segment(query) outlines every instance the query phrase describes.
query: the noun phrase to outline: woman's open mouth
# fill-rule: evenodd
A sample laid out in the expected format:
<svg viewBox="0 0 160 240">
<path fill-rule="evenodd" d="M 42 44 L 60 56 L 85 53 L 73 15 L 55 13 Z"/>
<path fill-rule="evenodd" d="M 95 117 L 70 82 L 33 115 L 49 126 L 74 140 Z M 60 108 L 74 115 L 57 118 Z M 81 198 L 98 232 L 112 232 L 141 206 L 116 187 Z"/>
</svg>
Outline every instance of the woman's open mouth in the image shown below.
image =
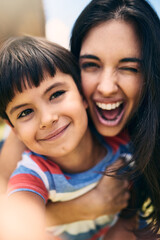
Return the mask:
<svg viewBox="0 0 160 240">
<path fill-rule="evenodd" d="M 96 102 L 96 112 L 99 120 L 102 124 L 110 126 L 114 126 L 118 124 L 121 120 L 123 116 L 125 107 L 125 103 L 122 101 L 117 101 L 119 102 L 111 103 L 104 103 Z"/>
</svg>

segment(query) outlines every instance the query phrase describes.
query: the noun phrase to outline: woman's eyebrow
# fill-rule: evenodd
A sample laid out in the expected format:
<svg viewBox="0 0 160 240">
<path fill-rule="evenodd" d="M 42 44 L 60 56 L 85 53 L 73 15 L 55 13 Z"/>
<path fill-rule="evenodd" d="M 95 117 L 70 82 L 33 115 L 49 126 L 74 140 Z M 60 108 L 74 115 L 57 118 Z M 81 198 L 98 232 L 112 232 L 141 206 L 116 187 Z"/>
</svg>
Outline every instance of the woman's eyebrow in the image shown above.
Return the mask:
<svg viewBox="0 0 160 240">
<path fill-rule="evenodd" d="M 131 58 L 124 58 L 119 61 L 120 63 L 127 62 L 137 62 L 141 63 L 142 61 L 142 60 L 138 58 L 133 57 Z M 86 59 L 84 58 L 89 59 L 100 60 L 97 56 L 89 54 L 86 54 L 82 55 L 78 58 L 82 59 Z"/>
<path fill-rule="evenodd" d="M 100 60 L 97 56 L 89 54 L 85 54 L 83 55 L 82 55 L 78 58 L 82 59 L 86 58 L 89 59 Z"/>
<path fill-rule="evenodd" d="M 137 58 L 124 58 L 119 61 L 120 63 L 127 62 L 136 62 L 141 63 L 143 61 L 141 59 Z"/>
</svg>

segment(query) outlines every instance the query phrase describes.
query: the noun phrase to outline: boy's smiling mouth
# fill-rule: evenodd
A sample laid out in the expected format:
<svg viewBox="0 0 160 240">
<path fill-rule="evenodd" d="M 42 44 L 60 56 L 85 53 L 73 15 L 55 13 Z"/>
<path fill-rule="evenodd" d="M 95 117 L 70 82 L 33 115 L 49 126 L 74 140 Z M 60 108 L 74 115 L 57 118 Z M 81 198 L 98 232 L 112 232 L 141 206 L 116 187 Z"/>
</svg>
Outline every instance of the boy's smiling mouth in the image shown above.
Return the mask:
<svg viewBox="0 0 160 240">
<path fill-rule="evenodd" d="M 37 140 L 40 141 L 49 141 L 54 140 L 58 138 L 62 135 L 63 135 L 63 134 L 68 127 L 69 127 L 70 123 L 67 123 L 67 124 L 55 130 L 44 137 L 43 137 Z"/>
</svg>

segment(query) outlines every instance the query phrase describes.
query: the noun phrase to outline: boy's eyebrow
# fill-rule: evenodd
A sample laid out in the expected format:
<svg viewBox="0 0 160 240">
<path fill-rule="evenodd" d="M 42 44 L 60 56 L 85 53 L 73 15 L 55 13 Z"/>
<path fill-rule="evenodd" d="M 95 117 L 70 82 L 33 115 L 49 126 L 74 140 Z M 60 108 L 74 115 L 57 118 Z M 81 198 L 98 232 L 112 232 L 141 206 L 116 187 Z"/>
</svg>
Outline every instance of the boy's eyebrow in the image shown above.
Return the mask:
<svg viewBox="0 0 160 240">
<path fill-rule="evenodd" d="M 53 84 L 47 88 L 43 94 L 43 95 L 47 94 L 50 90 L 56 87 L 61 86 L 65 84 L 65 82 L 57 82 Z M 9 113 L 12 114 L 13 114 L 13 112 L 22 107 L 24 107 L 28 105 L 28 103 L 24 103 L 26 104 L 21 104 L 16 106 L 11 109 Z"/>
<path fill-rule="evenodd" d="M 22 107 L 24 107 L 28 105 L 29 104 L 22 104 L 18 105 L 12 108 L 9 113 L 11 114 L 18 109 Z"/>
<path fill-rule="evenodd" d="M 49 91 L 56 87 L 57 87 L 61 86 L 65 84 L 65 82 L 57 82 L 53 84 L 46 89 L 43 95 L 47 94 Z"/>
</svg>

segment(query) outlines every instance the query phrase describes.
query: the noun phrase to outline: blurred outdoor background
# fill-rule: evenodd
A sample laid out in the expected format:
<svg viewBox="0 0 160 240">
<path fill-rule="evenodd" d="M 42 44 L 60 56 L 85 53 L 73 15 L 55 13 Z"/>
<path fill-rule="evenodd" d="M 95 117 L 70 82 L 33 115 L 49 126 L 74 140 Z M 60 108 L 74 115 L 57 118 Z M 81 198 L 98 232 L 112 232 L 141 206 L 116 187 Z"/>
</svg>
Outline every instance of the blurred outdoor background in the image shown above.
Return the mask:
<svg viewBox="0 0 160 240">
<path fill-rule="evenodd" d="M 0 0 L 0 47 L 3 42 L 6 39 L 10 36 L 24 34 L 26 34 L 45 37 L 50 40 L 58 43 L 62 45 L 67 48 L 69 48 L 69 41 L 71 30 L 75 20 L 84 7 L 92 0 Z M 0 140 L 6 138 L 9 132 L 9 128 L 5 126 L 4 122 L 0 118 Z M 147 0 L 157 12 L 160 17 L 160 0 Z"/>
</svg>

